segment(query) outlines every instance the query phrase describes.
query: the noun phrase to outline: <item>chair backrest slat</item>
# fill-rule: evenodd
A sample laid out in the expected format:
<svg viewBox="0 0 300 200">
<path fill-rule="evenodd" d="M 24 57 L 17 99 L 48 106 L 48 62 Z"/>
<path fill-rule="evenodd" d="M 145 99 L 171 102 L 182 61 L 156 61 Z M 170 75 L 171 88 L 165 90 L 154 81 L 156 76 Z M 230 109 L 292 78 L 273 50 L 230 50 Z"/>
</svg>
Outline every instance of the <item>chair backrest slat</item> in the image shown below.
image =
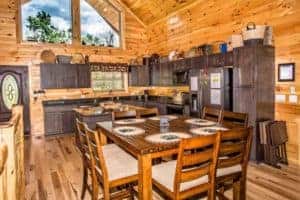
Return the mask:
<svg viewBox="0 0 300 200">
<path fill-rule="evenodd" d="M 158 108 L 147 108 L 149 109 L 145 109 L 137 110 L 137 118 L 144 118 L 158 116 L 159 114 Z"/>
<path fill-rule="evenodd" d="M 207 175 L 209 181 L 203 184 L 210 185 L 212 190 L 210 191 L 214 193 L 214 189 L 215 179 L 216 167 L 220 144 L 220 133 L 212 135 L 208 136 L 203 136 L 194 138 L 186 139 L 182 139 L 179 146 L 179 151 L 174 182 L 174 190 L 177 196 L 180 196 L 180 188 L 181 184 L 187 182 L 192 181 Z M 192 188 L 193 192 L 197 192 L 199 188 Z"/>
<path fill-rule="evenodd" d="M 237 127 L 243 128 L 247 128 L 248 124 L 248 114 L 244 113 L 241 113 L 226 111 L 223 112 L 223 116 L 222 125 L 223 125 L 230 128 L 239 128 Z"/>
<path fill-rule="evenodd" d="M 131 118 L 136 118 L 137 115 L 136 110 L 130 110 L 126 111 L 115 111 L 112 113 L 113 119 L 114 120 L 126 119 Z"/>
<path fill-rule="evenodd" d="M 78 144 L 76 141 L 76 143 L 83 156 L 87 158 L 88 159 L 90 158 L 87 156 L 89 152 L 88 148 L 88 144 L 87 142 L 85 130 L 86 124 L 82 122 L 77 119 L 76 120 L 76 125 L 77 129 L 76 134 L 78 136 L 76 136 L 78 140 Z"/>
<path fill-rule="evenodd" d="M 92 169 L 97 177 L 101 179 L 100 180 L 102 183 L 108 181 L 108 174 L 104 156 L 100 140 L 100 138 L 97 132 L 92 130 L 87 127 L 85 129 L 89 150 L 89 154 L 92 161 Z"/>
<path fill-rule="evenodd" d="M 190 154 L 184 156 L 182 159 L 183 166 L 191 166 L 197 164 L 206 162 L 210 160 L 213 153 L 213 150 L 211 149 L 206 149 L 208 150 L 203 150 L 203 151 Z"/>
<path fill-rule="evenodd" d="M 222 122 L 223 116 L 223 110 L 221 109 L 210 107 L 205 106 L 203 109 L 202 116 L 203 119 L 214 121 L 220 123 Z"/>
<path fill-rule="evenodd" d="M 248 163 L 251 145 L 252 137 L 252 133 L 253 129 L 251 128 L 242 128 L 238 129 L 234 129 L 227 131 L 222 132 L 221 136 L 221 140 L 220 151 L 218 162 L 218 168 L 222 168 L 234 166 L 238 164 L 239 164 L 244 167 L 246 167 L 247 163 Z"/>
</svg>

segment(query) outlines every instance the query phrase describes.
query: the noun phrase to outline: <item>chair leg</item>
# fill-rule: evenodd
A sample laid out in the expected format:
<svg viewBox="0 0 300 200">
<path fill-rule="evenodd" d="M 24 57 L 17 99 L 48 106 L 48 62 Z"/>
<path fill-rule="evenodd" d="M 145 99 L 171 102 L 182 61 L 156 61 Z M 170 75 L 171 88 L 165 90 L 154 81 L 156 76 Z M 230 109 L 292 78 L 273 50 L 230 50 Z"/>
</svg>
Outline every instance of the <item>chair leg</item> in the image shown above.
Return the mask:
<svg viewBox="0 0 300 200">
<path fill-rule="evenodd" d="M 81 195 L 81 199 L 84 199 L 88 184 L 88 172 L 87 168 L 83 165 L 83 175 L 82 188 Z"/>
<path fill-rule="evenodd" d="M 131 186 L 130 184 L 129 189 L 130 195 L 129 200 L 134 200 L 135 192 L 132 184 Z"/>
<path fill-rule="evenodd" d="M 246 200 L 246 180 L 242 178 L 240 180 L 234 183 L 233 188 L 233 200 Z"/>
</svg>

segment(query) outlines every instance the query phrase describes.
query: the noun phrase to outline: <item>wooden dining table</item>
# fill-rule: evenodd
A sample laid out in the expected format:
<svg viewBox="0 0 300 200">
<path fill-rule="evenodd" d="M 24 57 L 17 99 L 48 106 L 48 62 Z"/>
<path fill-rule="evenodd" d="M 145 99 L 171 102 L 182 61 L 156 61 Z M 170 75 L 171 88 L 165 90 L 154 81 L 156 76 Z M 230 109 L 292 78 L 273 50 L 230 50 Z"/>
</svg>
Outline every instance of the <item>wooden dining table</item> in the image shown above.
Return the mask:
<svg viewBox="0 0 300 200">
<path fill-rule="evenodd" d="M 185 133 L 190 135 L 190 137 L 199 137 L 199 135 L 191 133 L 189 129 L 196 128 L 200 128 L 201 126 L 191 124 L 184 122 L 189 118 L 185 117 L 179 117 L 176 119 L 174 119 L 169 122 L 169 126 L 161 128 L 159 120 L 146 119 L 146 121 L 142 123 L 133 124 L 124 126 L 132 126 L 144 129 L 146 133 L 132 136 L 124 136 L 115 132 L 113 129 L 120 126 L 111 121 L 101 122 L 97 122 L 97 130 L 100 136 L 102 144 L 103 145 L 107 144 L 107 140 L 108 138 L 123 149 L 131 154 L 138 159 L 138 173 L 139 177 L 138 186 L 138 191 L 139 199 L 146 200 L 152 200 L 152 159 L 173 155 L 178 153 L 178 148 L 179 142 L 163 143 L 153 143 L 145 138 L 150 135 L 168 132 L 176 132 Z"/>
</svg>

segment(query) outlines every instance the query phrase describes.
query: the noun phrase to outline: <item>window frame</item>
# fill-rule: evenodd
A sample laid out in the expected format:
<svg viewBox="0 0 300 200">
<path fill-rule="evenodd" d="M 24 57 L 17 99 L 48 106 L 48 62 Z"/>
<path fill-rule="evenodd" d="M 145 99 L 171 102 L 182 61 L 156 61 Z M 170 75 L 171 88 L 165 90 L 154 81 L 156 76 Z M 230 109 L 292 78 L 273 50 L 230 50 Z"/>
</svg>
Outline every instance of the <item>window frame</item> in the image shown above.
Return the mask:
<svg viewBox="0 0 300 200">
<path fill-rule="evenodd" d="M 72 37 L 71 44 L 53 43 L 49 43 L 35 42 L 23 40 L 22 16 L 22 11 L 21 7 L 22 5 L 21 1 L 23 0 L 17 0 L 17 4 L 16 31 L 17 43 L 24 45 L 44 46 L 67 47 L 79 46 L 100 49 L 106 49 L 123 50 L 126 48 L 125 45 L 125 39 L 124 35 L 125 25 L 125 17 L 124 10 L 121 5 L 117 5 L 113 0 L 104 0 L 106 1 L 116 9 L 120 12 L 119 22 L 120 24 L 120 32 L 119 30 L 120 43 L 119 47 L 91 46 L 93 45 L 82 45 L 81 42 L 81 31 L 80 8 L 80 0 L 71 0 L 71 19 Z M 106 22 L 108 21 L 103 17 Z M 102 16 L 100 13 L 98 14 Z"/>
<path fill-rule="evenodd" d="M 122 81 L 124 85 L 122 86 L 124 86 L 123 89 L 118 89 L 120 90 L 116 89 L 117 90 L 112 89 L 113 92 L 124 92 L 128 91 L 128 72 L 121 72 L 122 74 Z M 93 88 L 93 84 L 92 75 L 93 72 L 91 72 L 91 89 L 95 92 L 108 92 L 111 90 L 96 90 Z M 105 73 L 104 71 L 103 73 Z"/>
</svg>

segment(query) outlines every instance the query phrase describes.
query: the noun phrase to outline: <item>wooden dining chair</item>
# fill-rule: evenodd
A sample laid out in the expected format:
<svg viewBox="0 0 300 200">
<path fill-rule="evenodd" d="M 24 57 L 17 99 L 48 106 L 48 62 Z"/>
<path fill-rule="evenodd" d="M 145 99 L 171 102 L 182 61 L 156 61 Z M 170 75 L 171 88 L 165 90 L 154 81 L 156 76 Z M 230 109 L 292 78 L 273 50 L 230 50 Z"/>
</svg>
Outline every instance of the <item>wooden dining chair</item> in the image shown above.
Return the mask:
<svg viewBox="0 0 300 200">
<path fill-rule="evenodd" d="M 6 144 L 2 143 L 0 145 L 0 176 L 4 170 L 6 162 L 8 155 L 8 149 Z"/>
<path fill-rule="evenodd" d="M 116 111 L 112 112 L 112 119 L 115 120 L 128 119 L 132 118 L 136 118 L 137 116 L 136 110 L 130 110 L 126 111 Z"/>
<path fill-rule="evenodd" d="M 227 111 L 223 111 L 223 118 L 221 124 L 226 127 L 231 128 L 247 128 L 248 126 L 248 114 L 246 113 L 242 113 Z"/>
<path fill-rule="evenodd" d="M 185 199 L 206 192 L 210 200 L 215 198 L 215 180 L 217 160 L 219 151 L 220 141 L 220 134 L 218 133 L 213 135 L 197 137 L 189 139 L 182 139 L 179 146 L 179 152 L 177 160 L 168 162 L 153 166 L 152 168 L 153 180 L 154 185 L 165 195 L 172 199 Z M 200 152 L 194 151 L 194 153 L 186 153 L 199 148 L 205 149 Z"/>
<path fill-rule="evenodd" d="M 92 172 L 92 167 L 90 158 L 89 153 L 88 145 L 86 137 L 85 129 L 87 125 L 76 118 L 76 125 L 77 129 L 75 137 L 75 140 L 77 136 L 77 142 L 75 143 L 81 154 L 83 170 L 82 190 L 81 191 L 81 199 L 85 199 L 84 198 L 87 190 L 91 195 L 92 191 L 91 187 L 89 187 L 88 182 L 88 174 Z"/>
<path fill-rule="evenodd" d="M 210 107 L 205 106 L 203 109 L 202 116 L 202 118 L 207 120 L 214 121 L 218 123 L 221 123 L 223 118 L 223 110 L 221 109 Z"/>
<path fill-rule="evenodd" d="M 158 108 L 147 108 L 143 109 L 137 110 L 137 118 L 144 118 L 158 116 L 159 114 Z"/>
<path fill-rule="evenodd" d="M 116 199 L 122 199 L 127 198 L 134 199 L 134 193 L 133 186 L 137 183 L 138 179 L 138 164 L 136 159 L 115 144 L 109 144 L 101 146 L 100 138 L 98 133 L 86 127 L 86 133 L 91 161 L 92 165 L 92 171 L 91 175 L 92 179 L 92 199 L 94 200 L 98 199 L 98 193 L 100 184 L 103 188 L 103 200 Z M 121 190 L 120 188 L 126 188 Z"/>
<path fill-rule="evenodd" d="M 227 131 L 222 132 L 221 137 L 221 141 L 220 150 L 217 168 L 217 179 L 216 181 L 218 190 L 217 195 L 220 199 L 227 199 L 224 195 L 224 191 L 233 188 L 233 193 L 234 199 L 245 200 L 246 198 L 246 181 L 247 169 L 249 158 L 252 140 L 253 128 L 244 128 L 240 129 L 234 129 Z"/>
</svg>

